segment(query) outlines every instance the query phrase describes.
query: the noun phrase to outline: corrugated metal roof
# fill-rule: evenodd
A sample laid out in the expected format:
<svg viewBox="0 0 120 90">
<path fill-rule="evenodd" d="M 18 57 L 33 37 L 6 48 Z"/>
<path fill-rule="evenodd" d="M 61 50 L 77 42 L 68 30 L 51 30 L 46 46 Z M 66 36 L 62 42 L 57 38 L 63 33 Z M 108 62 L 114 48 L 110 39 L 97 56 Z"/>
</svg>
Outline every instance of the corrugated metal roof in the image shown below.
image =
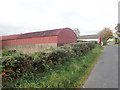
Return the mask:
<svg viewBox="0 0 120 90">
<path fill-rule="evenodd" d="M 70 29 L 71 30 L 70 28 L 62 28 L 60 29 L 49 30 L 45 31 L 33 32 L 22 34 L 10 35 L 6 36 L 2 36 L 2 40 L 6 40 L 19 39 L 30 38 L 35 37 L 39 37 L 52 36 L 57 36 L 62 30 L 66 30 Z"/>
<path fill-rule="evenodd" d="M 22 34 L 15 34 L 17 35 L 12 35 L 2 36 L 0 37 L 2 41 L 3 40 L 14 39 L 21 35 Z"/>
<path fill-rule="evenodd" d="M 94 35 L 83 35 L 78 37 L 78 39 L 98 39 L 98 35 L 96 34 Z"/>
</svg>

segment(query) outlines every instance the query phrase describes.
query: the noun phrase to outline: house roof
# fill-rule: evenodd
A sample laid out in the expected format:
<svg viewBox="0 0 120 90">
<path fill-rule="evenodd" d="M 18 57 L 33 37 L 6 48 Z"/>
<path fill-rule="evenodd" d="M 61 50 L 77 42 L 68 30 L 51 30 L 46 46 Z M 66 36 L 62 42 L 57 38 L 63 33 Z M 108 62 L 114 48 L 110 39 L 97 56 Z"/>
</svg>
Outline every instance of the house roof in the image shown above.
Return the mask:
<svg viewBox="0 0 120 90">
<path fill-rule="evenodd" d="M 0 36 L 1 40 L 7 40 L 10 39 L 8 40 L 15 39 L 22 34 L 17 34 L 15 35 L 10 35 L 4 36 Z"/>
<path fill-rule="evenodd" d="M 82 35 L 77 38 L 79 39 L 98 39 L 98 35 L 96 34 L 92 35 Z"/>
<path fill-rule="evenodd" d="M 61 31 L 70 29 L 71 30 L 70 28 L 62 28 L 60 29 L 49 30 L 45 31 L 33 32 L 21 34 L 12 35 L 2 36 L 0 38 L 2 38 L 2 40 L 6 40 L 19 39 L 30 38 L 35 37 L 39 37 L 52 36 L 57 36 Z"/>
</svg>

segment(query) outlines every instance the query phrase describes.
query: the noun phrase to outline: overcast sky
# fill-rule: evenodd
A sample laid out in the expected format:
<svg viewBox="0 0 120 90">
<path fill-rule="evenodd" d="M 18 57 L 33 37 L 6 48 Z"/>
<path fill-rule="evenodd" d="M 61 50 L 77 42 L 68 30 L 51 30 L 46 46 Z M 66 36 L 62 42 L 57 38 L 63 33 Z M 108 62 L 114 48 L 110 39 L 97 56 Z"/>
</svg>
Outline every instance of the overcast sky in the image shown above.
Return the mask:
<svg viewBox="0 0 120 90">
<path fill-rule="evenodd" d="M 110 27 L 113 31 L 115 26 L 118 22 L 118 1 L 120 0 L 0 0 L 0 35 L 8 35 L 22 33 L 47 30 L 62 28 L 68 27 L 72 29 L 77 28 L 81 31 L 80 32 L 81 35 L 94 34 L 98 32 L 105 27 Z"/>
</svg>

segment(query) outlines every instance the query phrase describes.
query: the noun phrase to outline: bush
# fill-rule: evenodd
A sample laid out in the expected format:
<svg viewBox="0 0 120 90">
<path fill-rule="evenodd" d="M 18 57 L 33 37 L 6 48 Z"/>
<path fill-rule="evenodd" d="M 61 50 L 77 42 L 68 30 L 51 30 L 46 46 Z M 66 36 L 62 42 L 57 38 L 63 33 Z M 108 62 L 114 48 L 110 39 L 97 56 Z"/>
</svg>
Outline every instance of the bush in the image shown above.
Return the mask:
<svg viewBox="0 0 120 90">
<path fill-rule="evenodd" d="M 107 45 L 107 40 L 104 40 L 103 43 L 103 45 Z"/>
<path fill-rule="evenodd" d="M 6 56 L 11 55 L 17 52 L 15 51 L 17 50 L 6 50 L 8 49 L 2 51 L 2 56 Z"/>
<path fill-rule="evenodd" d="M 2 63 L 3 61 L 1 68 L 2 66 L 2 73 L 3 79 L 3 83 L 7 81 L 7 82 L 12 80 L 21 76 L 25 73 L 41 73 L 49 71 L 56 67 L 60 64 L 63 64 L 65 62 L 69 62 L 69 58 L 74 57 L 80 56 L 83 55 L 88 52 L 95 47 L 95 42 L 87 42 L 83 43 L 80 43 L 68 44 L 64 46 L 55 48 L 50 48 L 41 52 L 37 52 L 33 54 L 30 55 L 18 53 L 17 51 L 13 50 L 3 50 L 2 55 L 3 53 L 3 57 L 1 59 Z"/>
</svg>

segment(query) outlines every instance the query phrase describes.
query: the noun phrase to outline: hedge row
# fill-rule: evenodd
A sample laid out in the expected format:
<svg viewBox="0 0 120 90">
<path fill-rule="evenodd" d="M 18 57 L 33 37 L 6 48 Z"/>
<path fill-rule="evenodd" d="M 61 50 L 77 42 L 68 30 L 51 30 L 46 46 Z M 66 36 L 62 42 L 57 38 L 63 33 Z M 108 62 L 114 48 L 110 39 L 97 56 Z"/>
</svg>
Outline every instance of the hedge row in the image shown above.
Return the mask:
<svg viewBox="0 0 120 90">
<path fill-rule="evenodd" d="M 3 83 L 7 81 L 10 81 L 21 76 L 26 73 L 41 73 L 49 71 L 58 66 L 58 65 L 63 63 L 69 61 L 69 58 L 74 57 L 80 56 L 86 53 L 95 47 L 95 42 L 89 42 L 85 43 L 82 43 L 68 44 L 64 46 L 55 48 L 50 48 L 45 50 L 41 52 L 37 52 L 33 54 L 29 55 L 20 53 L 15 50 L 5 50 L 2 52 L 2 56 L 3 56 L 0 61 L 2 62 L 2 66 L 1 64 L 2 70 L 2 75 Z"/>
</svg>

